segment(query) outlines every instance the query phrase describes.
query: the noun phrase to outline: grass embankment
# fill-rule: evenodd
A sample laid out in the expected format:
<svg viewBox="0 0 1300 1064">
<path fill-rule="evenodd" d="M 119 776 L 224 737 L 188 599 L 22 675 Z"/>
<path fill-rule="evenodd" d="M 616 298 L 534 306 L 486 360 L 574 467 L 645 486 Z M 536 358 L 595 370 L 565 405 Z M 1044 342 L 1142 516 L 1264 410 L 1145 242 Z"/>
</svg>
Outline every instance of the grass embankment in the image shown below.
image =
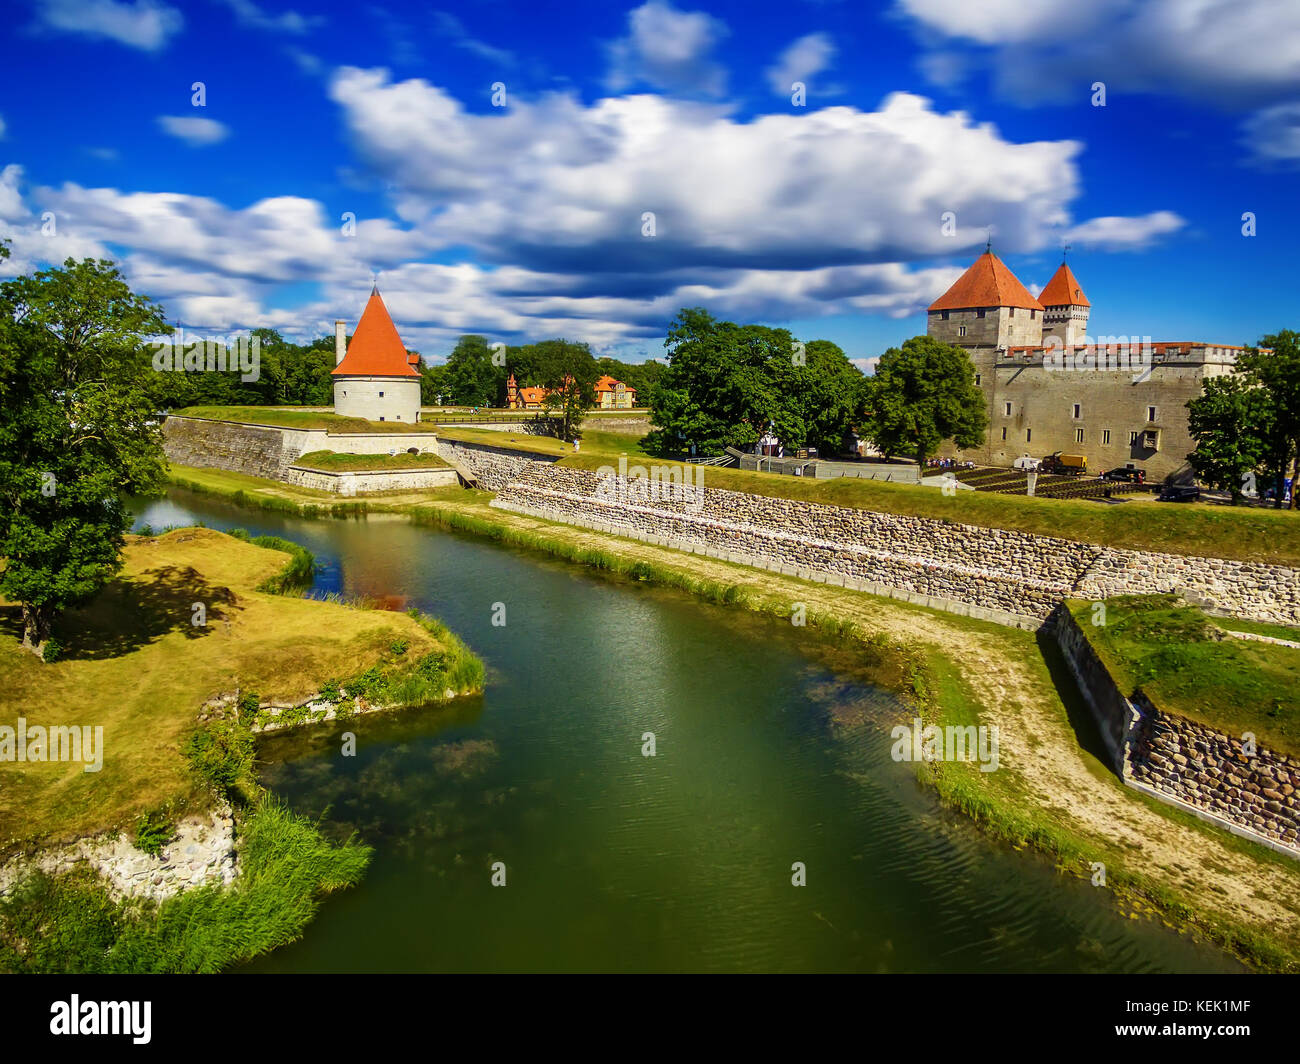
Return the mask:
<svg viewBox="0 0 1300 1064">
<path fill-rule="evenodd" d="M 172 411 L 174 415 L 211 420 L 301 429 L 323 429 L 333 433 L 387 433 L 435 432 L 438 426 L 420 423 L 370 421 L 362 418 L 342 416 L 326 411 L 249 406 L 193 406 Z"/>
<path fill-rule="evenodd" d="M 161 902 L 140 898 L 116 900 L 88 868 L 56 876 L 34 872 L 0 903 L 0 972 L 214 972 L 298 938 L 327 893 L 359 883 L 371 852 L 353 839 L 332 846 L 313 824 L 277 804 L 256 782 L 253 725 L 260 698 L 296 700 L 325 689 L 362 696 L 377 704 L 416 705 L 482 687 L 483 665 L 444 625 L 415 611 L 401 615 L 293 597 L 313 573 L 312 554 L 285 540 L 186 528 L 158 537 L 129 537 L 124 573 L 87 608 L 63 619 L 64 660 L 41 665 L 9 641 L 0 652 L 0 676 L 16 690 L 30 692 L 6 708 L 36 724 L 102 725 L 106 750 L 102 771 L 88 775 L 79 765 L 26 764 L 6 766 L 0 786 L 0 816 L 10 849 L 132 827 L 137 846 L 155 853 L 165 845 L 176 820 L 221 798 L 235 808 L 241 875 L 229 889 L 214 885 L 191 889 Z M 238 688 L 244 693 L 229 713 L 197 723 L 197 709 L 210 695 Z M 192 626 L 193 601 L 207 606 L 207 625 Z M 113 698 L 84 705 L 85 691 L 113 692 Z M 2 608 L 0 618 L 11 628 L 11 607 Z"/>
<path fill-rule="evenodd" d="M 1262 745 L 1291 756 L 1300 756 L 1300 649 L 1225 637 L 1212 619 L 1171 595 L 1117 597 L 1106 601 L 1105 625 L 1092 625 L 1092 602 L 1072 602 L 1068 604 L 1078 624 L 1125 695 L 1143 692 L 1158 709 L 1201 722 L 1233 737 L 1252 731 Z"/>
<path fill-rule="evenodd" d="M 712 602 L 790 617 L 793 602 L 804 603 L 810 626 L 876 662 L 886 650 L 900 661 L 897 687 L 929 724 L 998 726 L 1001 740 L 1001 768 L 986 774 L 974 762 L 918 765 L 918 775 L 948 806 L 974 820 L 987 834 L 1018 849 L 1032 847 L 1049 856 L 1063 873 L 1094 880 L 1097 862 L 1105 866 L 1105 887 L 1128 916 L 1158 918 L 1176 930 L 1200 932 L 1258 969 L 1300 971 L 1300 871 L 1293 861 L 1200 822 L 1196 818 L 1126 788 L 1109 769 L 1101 740 L 1054 644 L 1026 632 L 843 589 L 831 587 L 488 508 L 485 500 L 445 499 L 413 510 L 414 520 L 471 533 L 580 564 L 613 577 L 684 590 Z"/>
<path fill-rule="evenodd" d="M 1222 506 L 1165 504 L 1108 506 L 1096 502 L 1030 498 L 970 492 L 947 496 L 935 488 L 847 478 L 823 480 L 709 466 L 703 473 L 704 486 L 778 498 L 793 499 L 1019 531 L 1104 546 L 1300 566 L 1300 514 Z M 602 440 L 589 445 L 585 434 L 581 452 L 565 456 L 559 464 L 593 470 L 608 463 L 614 445 Z M 626 436 L 620 449 L 628 453 L 629 462 L 646 461 L 640 447 L 628 446 Z"/>
<path fill-rule="evenodd" d="M 438 455 L 431 453 L 411 454 L 404 451 L 394 455 L 384 454 L 367 455 L 361 454 L 346 454 L 329 451 L 316 451 L 304 454 L 294 461 L 293 465 L 329 472 L 387 470 L 396 469 L 448 467 L 448 463 L 444 462 Z"/>
<path fill-rule="evenodd" d="M 451 647 L 413 617 L 276 594 L 273 589 L 296 583 L 309 559 L 275 550 L 207 529 L 183 529 L 154 538 L 128 537 L 122 573 L 87 607 L 67 614 L 56 629 L 61 658 L 45 665 L 18 647 L 18 606 L 0 605 L 0 686 L 5 724 L 23 716 L 30 725 L 102 726 L 105 751 L 102 771 L 88 773 L 71 763 L 0 763 L 0 855 L 103 832 L 130 829 L 139 818 L 156 811 L 203 808 L 209 800 L 204 784 L 185 761 L 184 748 L 202 703 L 222 691 L 257 691 L 265 701 L 297 702 L 318 692 L 326 678 L 355 675 L 387 662 L 394 642 L 405 641 L 412 662 L 429 653 L 446 653 Z M 196 602 L 207 612 L 203 626 L 193 625 Z"/>
<path fill-rule="evenodd" d="M 404 512 L 414 505 L 447 497 L 481 497 L 483 493 L 454 486 L 377 494 L 357 501 L 337 502 L 338 495 L 228 471 L 171 464 L 166 475 L 167 482 L 179 488 L 229 501 L 241 506 L 311 518 L 331 517 L 338 518 L 360 517 L 370 513 L 389 513 Z"/>
</svg>

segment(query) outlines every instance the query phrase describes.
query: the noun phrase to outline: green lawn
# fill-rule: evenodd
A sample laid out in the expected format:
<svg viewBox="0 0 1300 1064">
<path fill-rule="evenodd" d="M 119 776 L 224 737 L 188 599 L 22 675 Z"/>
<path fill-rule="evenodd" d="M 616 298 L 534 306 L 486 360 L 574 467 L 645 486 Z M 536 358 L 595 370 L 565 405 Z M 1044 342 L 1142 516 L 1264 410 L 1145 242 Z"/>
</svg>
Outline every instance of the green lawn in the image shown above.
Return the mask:
<svg viewBox="0 0 1300 1064">
<path fill-rule="evenodd" d="M 1120 597 L 1106 600 L 1106 624 L 1092 625 L 1092 602 L 1070 602 L 1072 613 L 1125 695 L 1141 690 L 1159 709 L 1202 722 L 1234 737 L 1251 730 L 1263 746 L 1300 757 L 1300 649 L 1222 637 L 1215 623 L 1196 608 L 1182 604 L 1174 595 Z"/>
<path fill-rule="evenodd" d="M 87 774 L 78 763 L 0 763 L 0 858 L 17 849 L 125 828 L 138 816 L 163 807 L 203 806 L 207 794 L 181 752 L 205 700 L 222 691 L 253 690 L 267 700 L 298 701 L 320 690 L 328 678 L 348 676 L 382 662 L 396 639 L 407 641 L 412 659 L 449 646 L 410 616 L 270 593 L 260 587 L 285 569 L 289 555 L 208 529 L 188 528 L 156 537 L 127 537 L 123 571 L 87 607 L 67 613 L 54 630 L 64 647 L 61 659 L 45 665 L 18 647 L 18 606 L 0 600 L 0 686 L 6 693 L 6 723 L 23 716 L 30 724 L 104 727 L 103 771 Z M 191 625 L 193 602 L 207 605 L 207 626 Z"/>
<path fill-rule="evenodd" d="M 404 451 L 394 455 L 383 454 L 373 455 L 343 454 L 330 451 L 316 451 L 304 454 L 295 461 L 295 465 L 329 472 L 382 470 L 412 468 L 446 467 L 447 463 L 434 453 L 411 454 Z"/>
</svg>

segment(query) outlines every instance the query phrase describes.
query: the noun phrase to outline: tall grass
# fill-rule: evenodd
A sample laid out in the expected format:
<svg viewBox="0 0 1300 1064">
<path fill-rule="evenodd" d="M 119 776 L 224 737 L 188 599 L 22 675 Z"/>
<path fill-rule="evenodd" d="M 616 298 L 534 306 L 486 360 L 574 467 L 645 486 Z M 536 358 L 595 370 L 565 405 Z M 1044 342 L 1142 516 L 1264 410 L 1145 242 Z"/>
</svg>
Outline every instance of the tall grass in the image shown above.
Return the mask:
<svg viewBox="0 0 1300 1064">
<path fill-rule="evenodd" d="M 232 492 L 212 487 L 169 472 L 166 478 L 168 483 L 199 495 L 212 495 L 228 500 L 236 505 L 308 518 L 344 518 L 364 516 L 370 511 L 365 500 L 324 504 L 298 503 L 288 499 L 248 492 L 240 488 Z"/>
<path fill-rule="evenodd" d="M 150 973 L 213 973 L 298 939 L 328 893 L 360 883 L 372 851 L 350 839 L 338 847 L 327 842 L 312 822 L 293 813 L 272 798 L 264 797 L 243 825 L 240 876 L 228 890 L 213 886 L 188 890 L 160 903 L 141 900 L 114 901 L 101 881 L 86 873 L 55 877 L 39 874 L 28 877 L 9 898 L 0 901 L 0 970 L 15 972 Z"/>
</svg>

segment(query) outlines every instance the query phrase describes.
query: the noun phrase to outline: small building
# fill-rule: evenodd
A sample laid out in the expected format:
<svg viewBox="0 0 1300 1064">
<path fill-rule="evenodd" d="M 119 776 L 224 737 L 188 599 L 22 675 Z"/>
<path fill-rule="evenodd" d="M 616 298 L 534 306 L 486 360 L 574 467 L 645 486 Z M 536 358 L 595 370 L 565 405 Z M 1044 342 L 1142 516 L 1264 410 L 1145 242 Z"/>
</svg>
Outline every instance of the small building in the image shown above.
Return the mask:
<svg viewBox="0 0 1300 1064">
<path fill-rule="evenodd" d="M 604 375 L 595 383 L 596 406 L 601 409 L 632 409 L 635 405 L 636 390 L 608 375 Z"/>
<path fill-rule="evenodd" d="M 336 321 L 336 367 L 332 370 L 335 414 L 381 422 L 387 421 L 418 422 L 421 402 L 419 355 L 408 353 L 375 285 L 349 345 L 346 340 L 343 320 Z"/>
<path fill-rule="evenodd" d="M 604 375 L 595 383 L 596 409 L 630 409 L 635 406 L 635 389 L 630 387 L 608 375 Z M 507 379 L 507 406 L 511 409 L 525 409 L 536 410 L 544 408 L 546 398 L 552 390 L 541 386 L 519 388 L 515 377 L 512 373 Z"/>
</svg>

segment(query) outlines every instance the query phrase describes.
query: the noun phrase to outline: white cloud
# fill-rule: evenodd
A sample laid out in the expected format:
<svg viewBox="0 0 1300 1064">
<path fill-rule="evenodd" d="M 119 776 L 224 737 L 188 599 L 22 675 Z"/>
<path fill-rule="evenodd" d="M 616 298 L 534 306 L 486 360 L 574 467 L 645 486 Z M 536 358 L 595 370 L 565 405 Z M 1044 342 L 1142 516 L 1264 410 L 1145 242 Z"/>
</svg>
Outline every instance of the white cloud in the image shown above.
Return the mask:
<svg viewBox="0 0 1300 1064">
<path fill-rule="evenodd" d="M 157 122 L 164 132 L 183 141 L 193 147 L 209 146 L 225 139 L 229 134 L 229 129 L 221 122 L 208 118 L 188 116 L 159 116 Z"/>
<path fill-rule="evenodd" d="M 38 25 L 42 28 L 86 36 L 107 38 L 128 46 L 147 51 L 155 51 L 164 47 L 170 38 L 181 30 L 184 21 L 180 11 L 154 0 L 37 0 Z"/>
<path fill-rule="evenodd" d="M 438 32 L 451 39 L 456 46 L 483 59 L 501 66 L 513 65 L 516 61 L 512 52 L 488 44 L 472 36 L 460 20 L 453 14 L 443 11 L 433 12 L 434 25 Z"/>
<path fill-rule="evenodd" d="M 787 96 L 792 92 L 791 85 L 795 82 L 807 83 L 815 75 L 826 69 L 833 61 L 836 51 L 834 44 L 827 33 L 811 33 L 796 40 L 782 52 L 776 63 L 767 69 L 766 76 L 773 93 L 779 96 Z"/>
<path fill-rule="evenodd" d="M 1065 232 L 1065 240 L 1070 243 L 1106 251 L 1135 251 L 1149 247 L 1161 237 L 1177 232 L 1185 226 L 1185 221 L 1174 212 L 1163 210 L 1136 217 L 1096 217 L 1069 229 Z"/>
<path fill-rule="evenodd" d="M 253 28 L 278 33 L 287 33 L 297 35 L 305 34 L 325 22 L 325 18 L 318 16 L 305 16 L 293 10 L 273 15 L 268 13 L 250 0 L 218 0 L 235 13 L 238 23 Z"/>
<path fill-rule="evenodd" d="M 1251 151 L 1253 161 L 1260 163 L 1300 163 L 1300 101 L 1281 104 L 1259 111 L 1244 122 L 1242 128 L 1242 143 Z"/>
<path fill-rule="evenodd" d="M 1075 0 L 1041 0 L 1029 5 L 1020 0 L 990 0 L 976 5 L 968 0 L 897 0 L 898 8 L 920 26 L 922 45 L 950 53 L 953 42 L 983 46 L 985 61 L 1002 92 L 1025 103 L 1088 98 L 1093 81 L 1105 81 L 1109 92 L 1146 92 L 1186 96 L 1224 106 L 1269 100 L 1294 93 L 1300 61 L 1300 5 L 1291 0 L 1094 0 L 1086 5 Z M 951 72 L 942 65 L 928 68 L 941 75 Z"/>
<path fill-rule="evenodd" d="M 963 258 L 982 245 L 991 224 L 1005 253 L 1033 252 L 1069 239 L 1111 248 L 1137 248 L 1183 225 L 1168 211 L 1133 219 L 1095 219 L 1076 226 L 1070 210 L 1079 190 L 1076 141 L 1015 142 L 960 111 L 941 113 L 924 97 L 895 93 L 872 112 L 840 107 L 738 120 L 726 106 L 643 94 L 585 102 L 561 93 L 519 100 L 507 109 L 471 114 L 443 90 L 422 80 L 391 81 L 387 72 L 346 68 L 335 73 L 329 87 L 358 155 L 389 192 L 394 217 L 359 217 L 354 237 L 341 234 L 339 213 L 349 205 L 281 195 L 236 208 L 201 196 L 64 185 L 21 194 L 19 169 L 0 172 L 0 232 L 15 233 L 15 259 L 24 264 L 120 248 L 124 271 L 138 289 L 161 298 L 172 319 L 188 326 L 222 330 L 268 325 L 296 337 L 321 335 L 336 317 L 354 317 L 364 303 L 373 269 L 406 342 L 430 354 L 444 353 L 463 330 L 511 341 L 563 335 L 610 349 L 659 336 L 681 306 L 702 305 L 736 320 L 803 320 L 843 312 L 901 317 L 916 313 L 954 282 L 964 264 L 931 268 L 925 260 Z M 307 306 L 274 310 L 286 284 L 318 289 Z M 448 248 L 469 248 L 470 263 L 423 262 Z M 58 243 L 39 234 L 41 211 L 55 212 Z M 654 211 L 658 235 L 642 237 L 642 215 Z M 943 214 L 957 214 L 957 237 L 944 236 Z"/>
<path fill-rule="evenodd" d="M 401 217 L 425 228 L 442 244 L 471 244 L 491 258 L 546 269 L 638 270 L 645 275 L 683 266 L 800 269 L 838 263 L 902 261 L 956 253 L 981 242 L 984 226 L 995 225 L 1001 247 L 1029 252 L 1045 245 L 1053 229 L 1070 225 L 1068 206 L 1078 192 L 1077 141 L 1014 143 L 962 112 L 936 113 L 923 97 L 894 93 L 873 113 L 844 106 L 737 122 L 720 107 L 648 95 L 604 99 L 585 106 L 568 95 L 516 102 L 509 111 L 472 115 L 442 90 L 419 79 L 390 83 L 385 72 L 344 68 L 330 86 L 360 154 L 392 189 Z M 957 240 L 942 235 L 941 215 L 955 211 L 960 222 Z M 642 215 L 654 211 L 657 236 L 642 237 Z"/>
<path fill-rule="evenodd" d="M 726 71 L 710 58 L 713 48 L 728 31 L 726 25 L 705 12 L 686 12 L 678 10 L 667 0 L 649 0 L 628 14 L 629 34 L 607 46 L 610 63 L 606 84 L 614 92 L 641 83 L 670 92 L 719 96 L 726 92 Z"/>
</svg>

